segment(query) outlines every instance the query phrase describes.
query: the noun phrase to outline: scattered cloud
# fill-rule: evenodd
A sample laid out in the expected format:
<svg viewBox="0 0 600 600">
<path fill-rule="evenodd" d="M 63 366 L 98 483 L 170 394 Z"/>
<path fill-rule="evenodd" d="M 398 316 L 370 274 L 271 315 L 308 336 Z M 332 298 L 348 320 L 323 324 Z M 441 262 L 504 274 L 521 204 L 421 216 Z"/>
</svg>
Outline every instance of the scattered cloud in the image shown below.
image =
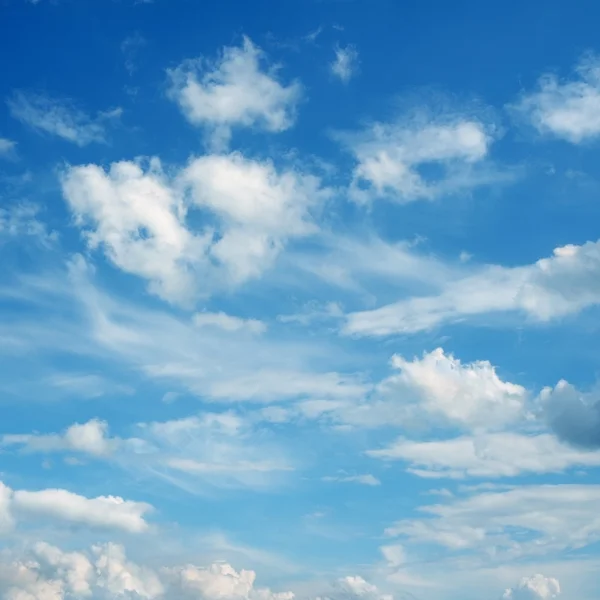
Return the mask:
<svg viewBox="0 0 600 600">
<path fill-rule="evenodd" d="M 125 38 L 121 44 L 121 51 L 123 54 L 125 62 L 125 67 L 129 74 L 133 75 L 137 69 L 137 60 L 139 52 L 147 43 L 146 39 L 138 32 L 135 32 Z"/>
<path fill-rule="evenodd" d="M 328 482 L 349 483 L 356 483 L 361 485 L 372 486 L 377 486 L 381 485 L 381 481 L 374 476 L 370 474 L 365 474 L 363 475 L 348 475 L 326 476 L 322 478 L 322 481 Z"/>
<path fill-rule="evenodd" d="M 575 144 L 593 140 L 600 136 L 600 58 L 591 54 L 576 66 L 576 77 L 570 81 L 560 81 L 555 74 L 544 75 L 539 81 L 537 91 L 523 95 L 519 102 L 509 108 L 516 114 L 527 119 L 541 134 L 551 135 Z"/>
<path fill-rule="evenodd" d="M 600 540 L 600 520 L 597 514 L 597 503 L 600 499 L 600 487 L 592 484 L 526 485 L 503 491 L 484 492 L 454 499 L 442 504 L 421 507 L 420 511 L 426 514 L 425 519 L 401 520 L 386 531 L 389 536 L 400 536 L 417 544 L 433 544 L 455 551 L 491 552 L 498 558 L 518 557 L 551 553 L 567 549 L 583 548 Z"/>
<path fill-rule="evenodd" d="M 538 574 L 531 577 L 526 577 L 522 579 L 518 586 L 506 590 L 502 597 L 505 600 L 550 600 L 554 598 L 558 598 L 561 594 L 561 588 L 558 580 Z"/>
<path fill-rule="evenodd" d="M 97 419 L 93 419 L 83 424 L 74 424 L 67 428 L 63 434 L 46 435 L 32 434 L 4 435 L 0 437 L 0 445 L 5 447 L 20 446 L 27 452 L 67 452 L 71 451 L 86 454 L 95 457 L 105 457 L 111 454 L 118 448 L 120 440 L 108 437 L 108 424 Z"/>
<path fill-rule="evenodd" d="M 358 52 L 354 46 L 349 45 L 345 47 L 337 46 L 334 48 L 335 54 L 335 58 L 330 65 L 331 73 L 341 81 L 346 84 L 357 74 L 359 66 Z"/>
<path fill-rule="evenodd" d="M 234 128 L 245 127 L 277 133 L 290 128 L 294 123 L 296 106 L 301 96 L 301 86 L 297 81 L 286 85 L 279 81 L 276 67 L 269 66 L 263 52 L 246 37 L 240 47 L 226 47 L 217 61 L 211 61 L 204 57 L 187 61 L 168 71 L 171 86 L 168 94 L 178 105 L 189 122 L 206 130 L 210 146 L 216 150 L 226 149 Z"/>
<path fill-rule="evenodd" d="M 33 239 L 44 247 L 48 248 L 58 240 L 58 233 L 55 231 L 49 231 L 45 223 L 39 219 L 40 209 L 37 205 L 29 203 L 21 203 L 4 208 L 0 208 L 0 241 L 10 239 L 16 240 L 23 244 L 24 238 L 28 238 Z"/>
<path fill-rule="evenodd" d="M 8 105 L 12 116 L 38 132 L 56 136 L 82 147 L 92 143 L 106 143 L 106 124 L 119 118 L 122 112 L 120 108 L 97 114 L 95 118 L 91 117 L 70 100 L 63 98 L 55 98 L 42 94 L 17 91 L 8 99 Z"/>
<path fill-rule="evenodd" d="M 143 516 L 153 509 L 148 503 L 130 501 L 114 496 L 104 496 L 89 498 L 61 489 L 45 489 L 37 491 L 12 490 L 0 482 L 0 523 L 7 527 L 11 527 L 21 519 L 33 519 L 38 518 L 66 523 L 77 524 L 95 528 L 120 530 L 131 533 L 141 533 L 147 531 L 149 527 Z"/>
<path fill-rule="evenodd" d="M 368 456 L 385 460 L 400 460 L 408 463 L 408 471 L 418 476 L 426 478 L 439 478 L 462 479 L 469 477 L 482 478 L 513 477 L 532 474 L 559 473 L 570 469 L 600 466 L 600 452 L 589 452 L 574 450 L 558 441 L 555 437 L 549 434 L 526 435 L 517 433 L 503 432 L 435 441 L 416 441 L 401 439 L 382 449 L 367 451 Z"/>
<path fill-rule="evenodd" d="M 388 199 L 400 203 L 406 203 L 418 200 L 431 200 L 451 194 L 468 191 L 478 186 L 506 179 L 507 175 L 494 172 L 485 162 L 495 135 L 494 127 L 477 118 L 458 114 L 451 114 L 434 117 L 423 112 L 392 122 L 377 122 L 360 132 L 337 134 L 336 138 L 348 148 L 356 160 L 349 191 L 351 199 L 360 203 L 368 203 L 376 199 Z M 427 176 L 423 169 L 428 166 L 435 168 L 436 176 Z"/>
<path fill-rule="evenodd" d="M 208 155 L 195 159 L 173 179 L 165 173 L 158 159 L 151 159 L 146 166 L 132 162 L 114 163 L 107 171 L 96 165 L 69 167 L 62 177 L 63 194 L 86 238 L 91 249 L 101 248 L 113 264 L 122 270 L 148 280 L 150 291 L 166 300 L 189 305 L 201 294 L 207 295 L 216 287 L 239 285 L 257 276 L 270 267 L 289 239 L 312 235 L 318 230 L 310 215 L 328 196 L 317 178 L 290 170 L 278 172 L 272 163 L 253 161 L 235 153 L 222 156 Z M 189 211 L 208 211 L 217 221 L 196 232 L 185 221 Z"/>
<path fill-rule="evenodd" d="M 529 265 L 514 267 L 505 267 L 493 265 L 474 268 L 472 273 L 445 284 L 438 294 L 429 296 L 416 296 L 372 310 L 350 313 L 344 329 L 347 334 L 381 336 L 396 333 L 413 333 L 491 313 L 519 313 L 533 322 L 546 322 L 577 313 L 586 308 L 600 303 L 600 242 L 588 242 L 582 245 L 569 245 L 556 248 L 551 256 Z"/>
<path fill-rule="evenodd" d="M 241 332 L 246 331 L 255 334 L 260 334 L 265 332 L 267 328 L 266 324 L 259 320 L 255 319 L 245 319 L 229 315 L 223 312 L 212 313 L 210 312 L 203 312 L 194 314 L 193 319 L 194 324 L 198 327 L 213 327 L 231 332 Z"/>
</svg>

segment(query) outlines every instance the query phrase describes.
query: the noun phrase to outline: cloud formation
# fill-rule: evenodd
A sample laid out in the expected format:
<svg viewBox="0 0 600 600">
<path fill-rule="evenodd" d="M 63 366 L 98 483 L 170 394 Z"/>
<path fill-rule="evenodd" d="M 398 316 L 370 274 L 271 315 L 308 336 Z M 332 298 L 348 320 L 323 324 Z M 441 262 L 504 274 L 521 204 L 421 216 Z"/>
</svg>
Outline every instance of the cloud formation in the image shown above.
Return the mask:
<svg viewBox="0 0 600 600">
<path fill-rule="evenodd" d="M 577 144 L 595 139 L 600 135 L 600 58 L 591 54 L 585 58 L 576 66 L 576 77 L 569 81 L 560 81 L 556 75 L 548 74 L 539 79 L 537 90 L 523 96 L 519 102 L 510 108 L 519 115 L 526 118 L 541 134 L 550 135 Z"/>
<path fill-rule="evenodd" d="M 174 69 L 169 70 L 170 88 L 169 95 L 178 105 L 188 121 L 206 130 L 209 144 L 214 151 L 226 149 L 234 128 L 244 127 L 276 133 L 290 128 L 294 124 L 296 108 L 301 96 L 301 86 L 297 81 L 286 85 L 279 81 L 276 68 L 268 65 L 265 54 L 245 36 L 240 47 L 225 47 L 219 59 L 211 60 L 204 57 L 186 61 Z"/>
<path fill-rule="evenodd" d="M 90 116 L 69 99 L 52 97 L 47 95 L 21 91 L 17 91 L 8 99 L 8 105 L 12 116 L 38 132 L 56 136 L 82 147 L 92 143 L 106 143 L 106 125 L 119 118 L 122 112 L 120 108 L 100 113 L 95 118 Z"/>
</svg>

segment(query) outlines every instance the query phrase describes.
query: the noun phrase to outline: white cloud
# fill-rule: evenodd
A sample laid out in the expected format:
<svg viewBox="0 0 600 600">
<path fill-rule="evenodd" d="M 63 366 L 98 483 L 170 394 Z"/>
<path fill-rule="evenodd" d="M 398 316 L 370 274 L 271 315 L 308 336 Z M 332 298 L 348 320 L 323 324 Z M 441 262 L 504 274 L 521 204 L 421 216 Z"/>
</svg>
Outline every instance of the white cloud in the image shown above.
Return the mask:
<svg viewBox="0 0 600 600">
<path fill-rule="evenodd" d="M 381 385 L 387 392 L 406 397 L 407 393 L 415 397 L 418 406 L 433 416 L 440 416 L 451 424 L 468 428 L 494 428 L 501 427 L 516 420 L 522 415 L 527 394 L 523 386 L 501 380 L 494 367 L 487 361 L 476 361 L 472 363 L 464 363 L 450 354 L 446 354 L 441 347 L 429 353 L 425 353 L 421 359 L 416 358 L 409 361 L 398 355 L 392 357 L 391 365 L 400 372 L 384 381 Z"/>
<path fill-rule="evenodd" d="M 495 491 L 475 494 L 450 500 L 446 503 L 421 507 L 420 511 L 426 514 L 426 518 L 400 521 L 386 530 L 389 536 L 399 536 L 418 544 L 435 544 L 451 550 L 472 550 L 477 553 L 486 552 L 497 558 L 503 558 L 552 553 L 568 549 L 583 548 L 600 540 L 600 518 L 597 511 L 597 504 L 600 499 L 600 485 L 564 485 L 535 485 L 512 488 L 506 491 Z"/>
<path fill-rule="evenodd" d="M 4 523 L 5 527 L 10 527 L 23 518 L 41 518 L 99 528 L 120 530 L 132 533 L 142 533 L 150 527 L 143 516 L 153 509 L 149 504 L 125 500 L 114 496 L 104 496 L 89 498 L 61 489 L 45 489 L 37 491 L 12 490 L 0 482 L 0 524 Z"/>
<path fill-rule="evenodd" d="M 0 563 L 0 594 L 7 600 L 63 600 L 63 598 L 113 598 L 118 597 L 151 599 L 162 597 L 164 588 L 156 574 L 152 571 L 128 561 L 122 547 L 112 543 L 92 547 L 89 552 L 66 552 L 45 542 L 38 542 L 25 555 L 10 562 Z"/>
<path fill-rule="evenodd" d="M 554 598 L 558 598 L 561 594 L 561 588 L 558 580 L 538 574 L 531 577 L 526 577 L 522 579 L 518 586 L 506 590 L 502 597 L 505 600 L 550 600 Z"/>
<path fill-rule="evenodd" d="M 67 428 L 63 434 L 58 435 L 54 434 L 46 435 L 33 434 L 3 435 L 0 439 L 0 446 L 22 446 L 26 451 L 35 452 L 69 451 L 85 453 L 95 457 L 106 457 L 116 450 L 119 444 L 120 440 L 108 437 L 108 424 L 97 419 L 93 419 L 83 424 L 76 423 Z"/>
<path fill-rule="evenodd" d="M 386 198 L 402 203 L 423 199 L 431 200 L 440 196 L 469 190 L 477 186 L 498 180 L 499 175 L 486 168 L 484 163 L 493 139 L 493 129 L 477 119 L 459 115 L 451 115 L 435 118 L 420 115 L 412 119 L 401 120 L 394 123 L 376 123 L 361 133 L 343 134 L 337 136 L 351 151 L 357 162 L 353 172 L 350 193 L 351 198 L 360 203 L 366 203 L 378 198 Z M 428 166 L 439 168 L 439 176 L 430 177 L 423 174 L 423 168 Z"/>
<path fill-rule="evenodd" d="M 416 296 L 372 310 L 350 313 L 344 330 L 347 334 L 380 336 L 395 333 L 413 333 L 486 314 L 516 312 L 535 322 L 546 322 L 577 313 L 586 308 L 600 303 L 600 242 L 588 242 L 580 246 L 570 245 L 556 248 L 551 257 L 540 259 L 534 264 L 510 268 L 493 265 L 477 268 L 470 274 L 444 284 L 439 294 L 427 296 Z"/>
<path fill-rule="evenodd" d="M 106 139 L 106 123 L 117 118 L 121 115 L 121 109 L 116 109 L 99 114 L 93 119 L 68 99 L 54 98 L 41 94 L 26 93 L 18 91 L 8 101 L 9 106 L 12 116 L 37 131 L 57 136 L 82 147 L 92 143 L 104 143 Z"/>
<path fill-rule="evenodd" d="M 257 334 L 263 333 L 266 329 L 266 324 L 259 320 L 253 319 L 245 319 L 229 315 L 223 312 L 211 313 L 213 312 L 196 313 L 193 317 L 194 324 L 198 327 L 213 327 L 231 332 L 237 332 L 246 331 L 250 333 Z"/>
<path fill-rule="evenodd" d="M 194 207 L 213 212 L 222 222 L 221 238 L 212 244 L 210 251 L 212 257 L 224 266 L 233 282 L 242 282 L 257 276 L 273 263 L 288 239 L 304 237 L 316 233 L 318 229 L 311 215 L 313 210 L 318 210 L 329 193 L 321 188 L 319 180 L 315 177 L 288 171 L 278 173 L 272 163 L 249 160 L 236 153 L 227 156 L 205 156 L 192 161 L 183 174 L 183 179 L 191 188 Z"/>
<path fill-rule="evenodd" d="M 517 433 L 503 432 L 435 441 L 416 441 L 401 439 L 382 449 L 368 451 L 368 456 L 385 460 L 400 460 L 408 463 L 408 471 L 421 477 L 430 478 L 449 478 L 460 479 L 468 477 L 512 477 L 529 474 L 558 473 L 575 468 L 596 467 L 600 466 L 600 452 L 577 451 L 559 442 L 553 435 L 543 434 L 529 436 Z"/>
<path fill-rule="evenodd" d="M 236 153 L 226 156 L 205 156 L 191 161 L 187 168 L 173 179 L 165 174 L 158 159 L 151 159 L 146 170 L 139 163 L 127 162 L 114 163 L 107 172 L 95 165 L 71 167 L 62 176 L 63 193 L 91 248 L 101 248 L 114 265 L 124 271 L 148 279 L 150 291 L 167 300 L 188 304 L 201 293 L 208 293 L 215 288 L 241 284 L 260 275 L 270 267 L 289 239 L 310 235 L 318 230 L 310 215 L 328 195 L 317 178 L 289 170 L 278 173 L 272 163 L 252 161 Z M 217 221 L 194 232 L 185 219 L 190 210 L 209 212 Z"/>
<path fill-rule="evenodd" d="M 511 109 L 528 119 L 541 134 L 549 134 L 576 144 L 597 138 L 600 134 L 600 58 L 591 56 L 580 62 L 576 69 L 577 78 L 571 81 L 562 82 L 553 74 L 544 75 L 539 81 L 537 91 L 523 96 Z"/>
<path fill-rule="evenodd" d="M 218 61 L 210 61 L 204 58 L 186 61 L 176 68 L 168 71 L 171 84 L 169 95 L 178 105 L 189 122 L 205 128 L 213 149 L 220 150 L 226 148 L 233 130 L 238 127 L 247 127 L 273 132 L 281 132 L 291 127 L 295 119 L 296 106 L 301 97 L 301 86 L 296 82 L 285 85 L 278 80 L 276 68 L 267 66 L 265 54 L 245 37 L 241 47 L 225 47 Z"/>
<path fill-rule="evenodd" d="M 322 481 L 328 482 L 351 483 L 355 483 L 368 486 L 377 486 L 381 485 L 381 481 L 374 476 L 370 474 L 366 474 L 362 475 L 349 475 L 327 476 L 323 477 Z"/>
<path fill-rule="evenodd" d="M 358 70 L 358 52 L 354 46 L 350 45 L 345 47 L 335 46 L 335 58 L 330 65 L 330 68 L 333 75 L 338 78 L 344 83 L 348 83 L 356 74 Z"/>
<path fill-rule="evenodd" d="M 255 588 L 256 573 L 251 570 L 236 571 L 232 566 L 226 563 L 213 564 L 207 568 L 198 567 L 193 565 L 166 570 L 166 578 L 173 582 L 174 591 L 179 592 L 176 597 L 190 599 L 202 598 L 206 600 L 217 600 L 222 598 L 252 600 L 292 600 L 294 596 L 293 592 L 282 592 L 276 593 L 266 588 Z"/>
<path fill-rule="evenodd" d="M 540 402 L 543 415 L 554 432 L 562 439 L 576 446 L 587 448 L 600 448 L 600 395 L 597 390 L 585 393 L 580 391 L 574 386 L 562 379 L 554 388 L 548 387 L 543 389 L 540 395 Z"/>
</svg>

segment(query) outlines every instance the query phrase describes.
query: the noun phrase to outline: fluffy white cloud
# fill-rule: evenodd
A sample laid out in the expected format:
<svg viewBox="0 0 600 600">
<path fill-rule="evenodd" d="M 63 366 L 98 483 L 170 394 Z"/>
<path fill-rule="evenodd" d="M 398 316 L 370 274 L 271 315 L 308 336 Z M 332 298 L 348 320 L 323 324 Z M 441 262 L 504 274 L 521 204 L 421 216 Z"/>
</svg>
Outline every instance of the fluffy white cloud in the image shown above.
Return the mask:
<svg viewBox="0 0 600 600">
<path fill-rule="evenodd" d="M 106 173 L 100 166 L 92 165 L 69 168 L 62 178 L 63 194 L 74 214 L 77 224 L 83 228 L 90 248 L 101 248 L 118 269 L 149 279 L 151 292 L 170 300 L 189 300 L 193 294 L 195 285 L 193 271 L 196 264 L 203 259 L 209 240 L 188 230 L 184 222 L 186 210 L 181 197 L 171 186 L 158 160 L 152 159 L 145 173 L 141 165 L 131 162 L 114 163 Z"/>
<path fill-rule="evenodd" d="M 344 83 L 348 83 L 356 74 L 358 69 L 358 52 L 354 46 L 350 45 L 345 47 L 335 46 L 335 58 L 330 65 L 330 68 L 333 75 L 338 78 Z"/>
<path fill-rule="evenodd" d="M 600 448 L 600 395 L 597 390 L 592 392 L 582 392 L 566 381 L 562 380 L 554 388 L 546 387 L 540 394 L 540 401 L 542 412 L 552 430 L 562 439 L 574 445 L 586 448 Z"/>
<path fill-rule="evenodd" d="M 83 424 L 76 423 L 67 428 L 63 434 L 58 435 L 20 434 L 4 435 L 0 437 L 0 446 L 23 446 L 24 450 L 31 452 L 71 451 L 84 453 L 97 457 L 102 457 L 110 454 L 119 446 L 119 440 L 108 436 L 108 424 L 97 419 L 93 419 Z"/>
<path fill-rule="evenodd" d="M 37 491 L 12 490 L 0 482 L 0 527 L 11 528 L 19 519 L 35 517 L 94 527 L 119 530 L 135 533 L 145 532 L 149 527 L 143 516 L 153 509 L 147 503 L 128 501 L 114 496 L 102 496 L 95 498 L 89 498 L 61 489 L 45 489 Z"/>
<path fill-rule="evenodd" d="M 82 147 L 95 142 L 102 143 L 106 141 L 106 124 L 120 117 L 122 109 L 116 109 L 98 114 L 95 118 L 91 117 L 69 100 L 37 94 L 21 92 L 16 92 L 8 101 L 9 106 L 12 116 L 38 132 L 54 135 Z"/>
<path fill-rule="evenodd" d="M 207 568 L 203 568 L 192 565 L 166 570 L 166 578 L 172 582 L 174 589 L 180 594 L 176 597 L 193 599 L 200 598 L 207 600 L 217 600 L 222 598 L 256 600 L 292 600 L 295 596 L 290 592 L 273 593 L 268 588 L 255 588 L 256 573 L 251 570 L 236 571 L 232 566 L 226 563 L 212 565 Z"/>
<path fill-rule="evenodd" d="M 266 324 L 259 320 L 253 319 L 245 319 L 229 315 L 223 312 L 211 313 L 213 312 L 196 313 L 193 317 L 194 324 L 198 327 L 213 327 L 231 332 L 239 332 L 246 331 L 250 333 L 257 334 L 263 333 L 266 329 Z"/>
<path fill-rule="evenodd" d="M 372 310 L 356 312 L 349 315 L 344 330 L 347 334 L 379 336 L 395 333 L 415 333 L 448 323 L 457 322 L 469 317 L 493 313 L 517 312 L 536 322 L 546 322 L 573 314 L 600 302 L 600 242 L 588 242 L 580 246 L 572 245 L 556 248 L 551 257 L 541 259 L 530 265 L 508 268 L 494 265 L 476 269 L 473 273 L 444 284 L 439 294 L 427 296 L 417 296 Z"/>
<path fill-rule="evenodd" d="M 427 478 L 504 477 L 512 477 L 533 473 L 557 473 L 575 468 L 596 467 L 600 466 L 600 452 L 577 451 L 559 442 L 553 435 L 543 434 L 529 436 L 516 433 L 505 432 L 435 441 L 416 441 L 400 439 L 386 448 L 368 451 L 368 456 L 385 460 L 400 460 L 408 463 L 408 471 L 418 476 Z"/>
<path fill-rule="evenodd" d="M 450 354 L 446 354 L 441 347 L 429 353 L 425 353 L 421 359 L 416 358 L 410 361 L 398 355 L 393 356 L 391 363 L 400 373 L 385 380 L 381 387 L 401 397 L 407 391 L 414 397 L 420 408 L 435 416 L 440 416 L 451 424 L 471 428 L 492 428 L 502 426 L 516 420 L 522 415 L 527 394 L 523 386 L 501 380 L 494 367 L 487 361 L 476 361 L 472 363 L 464 363 Z"/>
<path fill-rule="evenodd" d="M 110 598 L 142 598 L 149 599 L 162 597 L 164 588 L 156 574 L 127 560 L 124 550 L 120 545 L 112 544 L 92 547 L 89 552 L 67 552 L 46 543 L 41 542 L 34 545 L 26 555 L 9 562 L 0 563 L 0 594 L 7 600 L 62 600 L 66 598 L 88 598 L 95 600 Z"/>
<path fill-rule="evenodd" d="M 205 156 L 192 161 L 183 174 L 183 179 L 191 188 L 193 205 L 198 208 L 212 212 L 222 223 L 220 238 L 211 245 L 210 256 L 224 266 L 233 282 L 242 282 L 257 276 L 270 266 L 288 239 L 302 237 L 315 233 L 317 229 L 312 217 L 312 210 L 318 209 L 329 193 L 322 189 L 318 178 L 290 171 L 277 172 L 272 163 L 251 161 L 236 153 L 226 156 Z"/>
<path fill-rule="evenodd" d="M 502 597 L 505 600 L 550 600 L 554 598 L 558 598 L 561 594 L 561 588 L 558 580 L 538 574 L 531 577 L 527 577 L 522 579 L 518 586 L 506 590 Z"/>
<path fill-rule="evenodd" d="M 568 485 L 555 485 L 523 486 L 506 490 L 478 493 L 450 500 L 446 503 L 421 507 L 420 511 L 426 514 L 426 518 L 400 521 L 386 531 L 389 536 L 401 536 L 418 544 L 435 544 L 453 550 L 464 550 L 471 549 L 475 552 L 490 552 L 497 557 L 513 557 L 540 554 L 588 546 L 600 540 L 600 518 L 597 512 L 597 504 L 600 499 L 600 485 Z"/>
<path fill-rule="evenodd" d="M 233 129 L 237 127 L 250 127 L 271 132 L 279 132 L 290 128 L 295 119 L 296 106 L 301 97 L 301 87 L 296 81 L 284 86 L 277 78 L 277 68 L 268 66 L 263 52 L 245 37 L 241 47 L 225 47 L 219 60 L 213 61 L 202 58 L 187 61 L 168 72 L 171 84 L 170 96 L 178 104 L 189 123 L 206 128 L 212 147 L 220 151 L 227 146 Z"/>
<path fill-rule="evenodd" d="M 358 162 L 353 172 L 349 195 L 356 201 L 363 203 L 378 198 L 386 198 L 403 203 L 424 199 L 433 199 L 443 195 L 464 191 L 498 178 L 483 166 L 493 139 L 492 129 L 479 120 L 459 115 L 451 115 L 434 119 L 420 115 L 412 119 L 407 119 L 392 123 L 377 123 L 359 134 L 343 134 L 337 136 L 350 150 Z M 440 169 L 440 175 L 428 178 L 423 172 L 423 167 L 432 165 Z"/>
<path fill-rule="evenodd" d="M 102 496 L 95 498 L 89 498 L 60 489 L 47 489 L 38 491 L 28 491 L 20 490 L 14 491 L 11 504 L 15 512 L 33 516 L 37 516 L 71 523 L 75 523 L 102 528 L 117 529 L 133 533 L 141 533 L 148 529 L 148 523 L 144 520 L 144 515 L 152 510 L 151 506 L 145 503 L 129 501 L 113 496 Z"/>
<path fill-rule="evenodd" d="M 546 75 L 540 79 L 537 91 L 523 96 L 519 102 L 510 108 L 529 120 L 540 133 L 549 134 L 576 144 L 596 138 L 600 135 L 600 59 L 595 56 L 590 56 L 580 62 L 576 69 L 577 76 L 574 80 L 562 82 L 553 74 Z"/>
<path fill-rule="evenodd" d="M 237 154 L 225 156 L 204 156 L 194 160 L 175 178 L 168 178 L 157 159 L 150 159 L 146 171 L 141 164 L 132 162 L 114 163 L 107 172 L 97 165 L 70 167 L 62 177 L 63 193 L 91 248 L 101 248 L 116 267 L 149 281 L 150 291 L 169 301 L 189 303 L 200 293 L 208 293 L 215 287 L 239 284 L 259 275 L 270 266 L 289 239 L 308 235 L 318 231 L 310 215 L 328 195 L 317 178 L 290 170 L 278 173 L 272 163 L 252 161 Z M 194 231 L 185 219 L 190 210 L 211 215 L 212 219 L 205 219 L 199 231 Z"/>
</svg>

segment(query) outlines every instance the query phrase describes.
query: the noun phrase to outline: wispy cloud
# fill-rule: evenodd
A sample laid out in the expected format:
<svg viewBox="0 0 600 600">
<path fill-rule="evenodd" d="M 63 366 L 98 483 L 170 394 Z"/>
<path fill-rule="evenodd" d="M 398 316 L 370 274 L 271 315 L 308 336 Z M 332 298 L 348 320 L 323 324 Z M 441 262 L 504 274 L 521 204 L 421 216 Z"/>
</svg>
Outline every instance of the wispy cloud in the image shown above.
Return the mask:
<svg viewBox="0 0 600 600">
<path fill-rule="evenodd" d="M 56 136 L 82 147 L 92 143 L 105 143 L 107 134 L 106 125 L 119 118 L 122 112 L 119 108 L 100 113 L 96 117 L 92 117 L 81 109 L 71 100 L 64 98 L 56 98 L 43 94 L 17 91 L 8 100 L 8 105 L 12 116 L 38 132 Z"/>
<path fill-rule="evenodd" d="M 331 73 L 345 84 L 358 74 L 359 66 L 359 57 L 357 49 L 351 45 L 344 47 L 336 46 L 334 50 L 335 52 L 335 57 L 330 66 Z"/>
</svg>

